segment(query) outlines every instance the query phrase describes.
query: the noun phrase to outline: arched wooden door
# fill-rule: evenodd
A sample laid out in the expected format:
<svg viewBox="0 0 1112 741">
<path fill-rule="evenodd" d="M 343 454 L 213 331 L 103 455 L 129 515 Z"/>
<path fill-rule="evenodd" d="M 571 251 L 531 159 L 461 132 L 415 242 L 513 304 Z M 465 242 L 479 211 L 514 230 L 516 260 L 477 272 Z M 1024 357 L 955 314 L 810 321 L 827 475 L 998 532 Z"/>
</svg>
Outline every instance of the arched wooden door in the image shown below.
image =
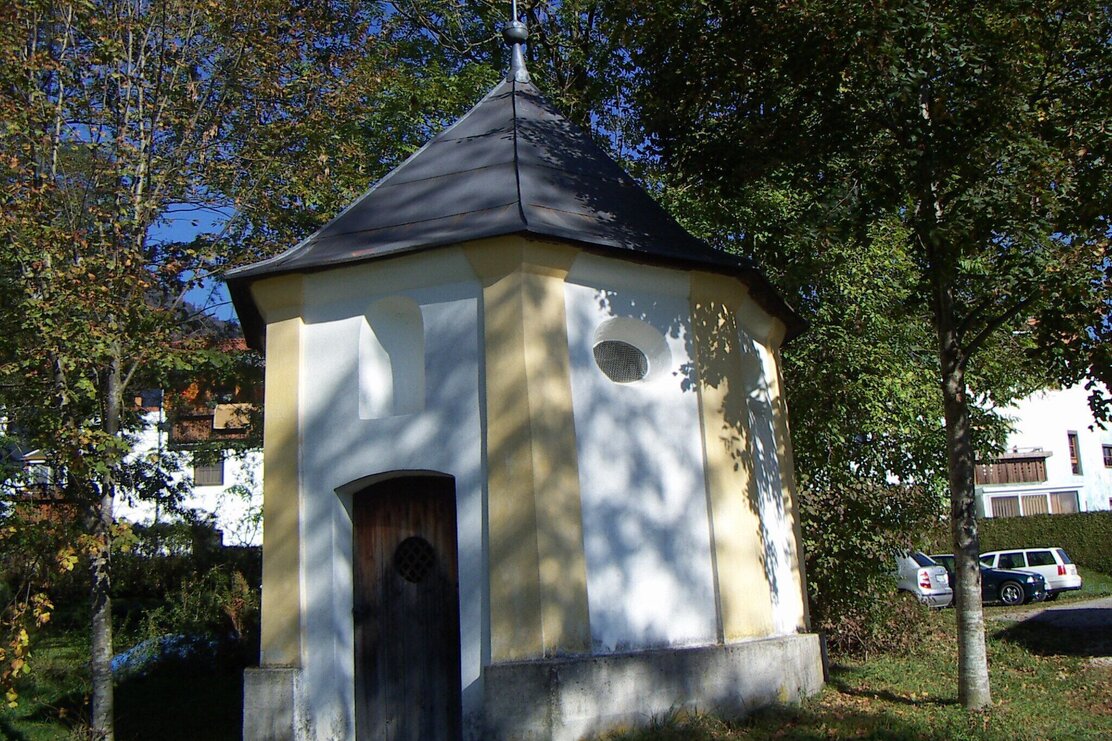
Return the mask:
<svg viewBox="0 0 1112 741">
<path fill-rule="evenodd" d="M 454 479 L 446 476 L 400 476 L 371 485 L 353 496 L 354 554 L 355 682 L 357 739 L 393 740 L 459 740 L 461 723 L 459 613 Z"/>
</svg>

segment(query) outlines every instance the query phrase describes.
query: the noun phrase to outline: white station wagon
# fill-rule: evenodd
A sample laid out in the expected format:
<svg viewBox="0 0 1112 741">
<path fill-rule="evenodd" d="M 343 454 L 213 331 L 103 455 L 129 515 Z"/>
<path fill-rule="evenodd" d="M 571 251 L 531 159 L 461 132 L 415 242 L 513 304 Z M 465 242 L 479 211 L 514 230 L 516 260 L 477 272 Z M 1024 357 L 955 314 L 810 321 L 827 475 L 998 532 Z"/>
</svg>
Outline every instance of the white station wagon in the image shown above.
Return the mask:
<svg viewBox="0 0 1112 741">
<path fill-rule="evenodd" d="M 1082 580 L 1075 565 L 1062 548 L 1037 548 L 994 551 L 981 554 L 980 559 L 982 564 L 991 568 L 1007 570 L 1020 570 L 1039 573 L 1045 578 L 1047 589 L 1047 600 L 1054 600 L 1062 591 L 1081 590 Z"/>
</svg>

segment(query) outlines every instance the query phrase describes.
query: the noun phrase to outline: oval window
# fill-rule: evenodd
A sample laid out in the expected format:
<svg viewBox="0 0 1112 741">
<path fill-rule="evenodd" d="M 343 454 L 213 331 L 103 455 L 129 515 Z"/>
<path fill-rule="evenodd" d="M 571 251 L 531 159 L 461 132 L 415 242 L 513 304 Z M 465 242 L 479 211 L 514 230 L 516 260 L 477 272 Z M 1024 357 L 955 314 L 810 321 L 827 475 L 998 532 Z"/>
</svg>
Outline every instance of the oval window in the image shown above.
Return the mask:
<svg viewBox="0 0 1112 741">
<path fill-rule="evenodd" d="M 595 345 L 593 352 L 596 363 L 602 372 L 611 380 L 617 383 L 630 383 L 642 380 L 647 376 L 649 369 L 649 362 L 644 352 L 632 344 L 619 340 L 604 340 Z"/>
</svg>

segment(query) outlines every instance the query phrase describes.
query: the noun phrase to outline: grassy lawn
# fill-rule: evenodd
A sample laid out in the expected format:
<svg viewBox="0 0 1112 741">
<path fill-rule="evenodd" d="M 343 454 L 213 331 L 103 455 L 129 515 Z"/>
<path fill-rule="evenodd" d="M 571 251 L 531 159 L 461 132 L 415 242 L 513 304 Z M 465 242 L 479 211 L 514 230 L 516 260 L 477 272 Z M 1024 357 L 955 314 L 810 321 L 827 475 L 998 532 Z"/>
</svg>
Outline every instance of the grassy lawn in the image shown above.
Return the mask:
<svg viewBox="0 0 1112 741">
<path fill-rule="evenodd" d="M 50 741 L 71 738 L 71 728 L 79 721 L 90 686 L 84 666 L 89 653 L 87 640 L 83 634 L 67 633 L 59 636 L 49 636 L 36 644 L 32 654 L 33 672 L 19 685 L 20 703 L 16 709 L 3 708 L 0 712 L 0 736 L 14 740 Z"/>
<path fill-rule="evenodd" d="M 724 741 L 730 739 L 963 739 L 1017 741 L 1044 739 L 1112 739 L 1112 667 L 1092 665 L 1086 657 L 1040 657 L 1026 651 L 1022 646 L 997 638 L 990 639 L 991 677 L 995 703 L 988 711 L 968 714 L 956 703 L 956 656 L 952 646 L 953 614 L 942 616 L 943 625 L 932 631 L 917 655 L 903 658 L 877 657 L 866 663 L 847 662 L 835 666 L 825 691 L 796 708 L 773 708 L 741 723 L 729 723 L 707 716 L 663 719 L 655 729 L 607 736 L 607 741 Z"/>
<path fill-rule="evenodd" d="M 957 703 L 954 610 L 923 611 L 914 629 L 922 638 L 910 656 L 870 656 L 869 661 L 843 661 L 834 665 L 826 689 L 799 707 L 770 709 L 737 724 L 707 716 L 662 718 L 653 729 L 606 736 L 607 741 L 711 741 L 733 739 L 977 739 L 1007 741 L 1046 739 L 1112 739 L 1112 665 L 1108 626 L 1089 633 L 1018 624 L 1023 613 L 1048 606 L 1044 604 L 1023 608 L 985 607 L 994 705 L 987 711 L 968 715 Z M 239 739 L 242 688 L 240 671 L 176 667 L 117 684 L 117 737 L 123 741 L 146 739 Z M 49 635 L 35 647 L 34 670 L 21 687 L 22 701 L 17 709 L 0 708 L 0 737 L 21 741 L 55 741 L 86 738 L 82 721 L 89 688 L 84 663 L 88 652 L 83 633 Z M 1112 577 L 1082 569 L 1085 587 L 1081 592 L 1062 596 L 1054 605 L 1066 606 L 1077 600 L 1112 595 Z"/>
<path fill-rule="evenodd" d="M 824 691 L 797 707 L 771 709 L 736 724 L 708 716 L 660 718 L 653 729 L 607 735 L 606 741 L 721 741 L 737 739 L 965 739 L 1011 741 L 1050 739 L 1112 739 L 1112 663 L 1108 625 L 1090 632 L 1072 631 L 1065 635 L 1050 627 L 1020 625 L 1017 620 L 1024 612 L 1049 606 L 1045 603 L 1022 609 L 985 606 L 994 705 L 985 712 L 967 713 L 958 705 L 956 687 L 956 629 L 953 609 L 924 613 L 915 630 L 923 635 L 918 647 L 910 656 L 871 656 L 868 661 L 844 661 L 836 663 Z M 1049 604 L 1068 606 L 1069 602 L 1112 595 L 1112 577 L 1083 569 L 1084 589 Z"/>
<path fill-rule="evenodd" d="M 224 669 L 214 666 L 192 666 L 183 664 L 163 667 L 144 676 L 117 681 L 115 693 L 117 738 L 121 741 L 190 741 L 197 739 L 220 741 L 240 738 L 242 703 L 242 669 Z M 0 708 L 0 738 L 15 741 L 75 741 L 89 738 L 85 721 L 90 687 L 87 670 L 88 644 L 83 633 L 70 632 L 47 637 L 37 644 L 33 656 L 34 670 L 20 686 L 21 698 L 18 708 Z"/>
</svg>

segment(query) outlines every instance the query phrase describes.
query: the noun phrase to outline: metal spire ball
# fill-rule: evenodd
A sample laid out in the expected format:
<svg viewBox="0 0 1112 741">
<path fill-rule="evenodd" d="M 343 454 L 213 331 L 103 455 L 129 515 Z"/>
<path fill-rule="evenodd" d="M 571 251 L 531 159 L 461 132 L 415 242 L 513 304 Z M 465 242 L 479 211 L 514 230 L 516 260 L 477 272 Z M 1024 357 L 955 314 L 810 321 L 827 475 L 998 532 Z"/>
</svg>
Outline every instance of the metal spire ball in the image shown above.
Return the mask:
<svg viewBox="0 0 1112 741">
<path fill-rule="evenodd" d="M 528 31 L 526 25 L 517 18 L 516 2 L 513 2 L 513 19 L 503 27 L 502 32 L 503 39 L 511 49 L 510 69 L 506 79 L 518 82 L 530 82 L 530 77 L 526 67 L 522 47 L 528 38 Z"/>
</svg>

